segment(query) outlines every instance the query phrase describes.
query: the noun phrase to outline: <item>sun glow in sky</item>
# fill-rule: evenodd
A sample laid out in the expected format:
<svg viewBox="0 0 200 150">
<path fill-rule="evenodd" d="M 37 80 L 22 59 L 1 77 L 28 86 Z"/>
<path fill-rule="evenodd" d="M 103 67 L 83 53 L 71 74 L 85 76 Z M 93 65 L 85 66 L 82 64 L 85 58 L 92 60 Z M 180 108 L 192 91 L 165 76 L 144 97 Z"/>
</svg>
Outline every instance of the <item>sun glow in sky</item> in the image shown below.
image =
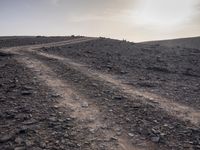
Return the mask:
<svg viewBox="0 0 200 150">
<path fill-rule="evenodd" d="M 149 40 L 195 36 L 200 36 L 200 0 L 100 0 L 26 0 L 0 0 L 0 36 L 13 35 L 69 35 L 73 34 L 77 35 L 94 36 L 102 36 L 120 39 L 126 39 L 132 41 L 144 41 Z"/>
<path fill-rule="evenodd" d="M 136 12 L 137 12 L 136 16 L 140 23 L 143 24 L 159 26 L 167 27 L 168 26 L 175 26 L 185 22 L 192 16 L 194 12 L 193 10 L 195 7 L 197 3 L 197 1 L 191 0 L 140 0 L 137 5 Z"/>
</svg>

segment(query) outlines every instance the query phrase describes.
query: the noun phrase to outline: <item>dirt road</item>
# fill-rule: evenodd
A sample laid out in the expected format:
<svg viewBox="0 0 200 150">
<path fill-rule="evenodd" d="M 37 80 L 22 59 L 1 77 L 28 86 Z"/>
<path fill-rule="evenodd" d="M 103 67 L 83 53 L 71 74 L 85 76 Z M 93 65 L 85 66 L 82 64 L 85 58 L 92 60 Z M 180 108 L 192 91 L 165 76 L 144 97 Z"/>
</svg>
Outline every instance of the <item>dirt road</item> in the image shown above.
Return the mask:
<svg viewBox="0 0 200 150">
<path fill-rule="evenodd" d="M 128 84 L 116 75 L 97 70 L 88 64 L 80 62 L 75 59 L 48 53 L 40 50 L 49 48 L 76 44 L 96 40 L 96 38 L 78 38 L 65 41 L 43 44 L 3 48 L 0 50 L 1 66 L 2 73 L 0 78 L 1 96 L 0 117 L 3 121 L 0 125 L 0 149 L 80 149 L 118 150 L 169 149 L 200 149 L 200 111 L 196 108 L 149 91 L 143 90 Z"/>
</svg>

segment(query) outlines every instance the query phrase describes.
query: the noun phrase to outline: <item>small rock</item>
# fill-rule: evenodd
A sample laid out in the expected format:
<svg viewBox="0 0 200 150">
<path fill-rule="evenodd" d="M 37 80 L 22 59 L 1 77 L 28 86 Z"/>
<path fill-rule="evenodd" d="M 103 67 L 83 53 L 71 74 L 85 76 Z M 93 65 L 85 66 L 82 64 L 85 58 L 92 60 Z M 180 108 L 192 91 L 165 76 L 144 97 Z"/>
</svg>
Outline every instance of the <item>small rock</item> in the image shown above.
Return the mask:
<svg viewBox="0 0 200 150">
<path fill-rule="evenodd" d="M 27 149 L 23 146 L 19 147 L 15 147 L 15 149 L 13 150 L 25 150 Z"/>
<path fill-rule="evenodd" d="M 25 96 L 27 95 L 31 95 L 32 93 L 32 92 L 27 90 L 23 90 L 22 92 L 21 90 L 21 94 Z"/>
<path fill-rule="evenodd" d="M 122 130 L 119 128 L 114 129 L 119 132 L 120 131 Z"/>
<path fill-rule="evenodd" d="M 58 121 L 57 120 L 57 118 L 55 117 L 51 117 L 47 120 L 54 122 Z"/>
<path fill-rule="evenodd" d="M 162 125 L 165 127 L 166 127 L 170 126 L 167 124 Z"/>
<path fill-rule="evenodd" d="M 70 135 L 66 132 L 64 135 L 65 138 L 68 138 L 69 136 Z"/>
<path fill-rule="evenodd" d="M 8 134 L 6 135 L 5 135 L 0 138 L 0 143 L 3 143 L 8 141 L 12 139 L 14 136 L 13 134 Z"/>
<path fill-rule="evenodd" d="M 92 83 L 92 86 L 97 87 L 98 87 L 98 84 L 96 83 Z"/>
<path fill-rule="evenodd" d="M 46 148 L 46 143 L 44 142 L 40 142 L 40 147 L 42 148 Z"/>
<path fill-rule="evenodd" d="M 90 132 L 94 134 L 95 133 L 95 129 L 89 129 Z"/>
<path fill-rule="evenodd" d="M 88 121 L 92 122 L 95 121 L 95 118 L 91 116 L 90 116 L 88 120 Z"/>
<path fill-rule="evenodd" d="M 23 124 L 28 125 L 34 124 L 37 123 L 37 120 L 33 119 L 29 119 L 31 120 L 24 121 Z"/>
<path fill-rule="evenodd" d="M 123 133 L 119 131 L 115 133 L 117 134 L 115 135 L 119 136 Z"/>
<path fill-rule="evenodd" d="M 151 141 L 156 142 L 156 143 L 160 141 L 160 137 L 156 136 L 154 137 L 153 138 L 152 136 Z"/>
<path fill-rule="evenodd" d="M 61 142 L 58 140 L 54 142 L 57 144 L 59 144 Z"/>
<path fill-rule="evenodd" d="M 113 99 L 118 100 L 122 100 L 123 97 L 119 95 L 118 96 L 114 96 Z"/>
<path fill-rule="evenodd" d="M 64 120 L 62 119 L 58 119 L 58 122 L 64 122 Z"/>
<path fill-rule="evenodd" d="M 11 112 L 7 112 L 6 114 L 5 112 L 5 118 L 8 119 L 13 119 L 15 116 L 15 114 Z"/>
<path fill-rule="evenodd" d="M 127 134 L 131 137 L 135 136 L 133 135 L 135 134 L 129 133 Z"/>
<path fill-rule="evenodd" d="M 111 140 L 118 140 L 118 138 L 116 137 L 111 137 Z"/>
<path fill-rule="evenodd" d="M 88 107 L 90 105 L 86 102 L 84 102 L 80 105 L 83 107 Z"/>
<path fill-rule="evenodd" d="M 15 119 L 23 121 L 29 119 L 31 117 L 29 115 L 25 114 L 19 114 L 15 116 Z"/>
<path fill-rule="evenodd" d="M 93 95 L 96 97 L 101 97 L 102 95 L 98 93 L 99 94 Z"/>
<path fill-rule="evenodd" d="M 26 140 L 25 144 L 26 142 L 26 146 L 30 147 L 34 144 L 33 141 L 27 140 Z"/>
<path fill-rule="evenodd" d="M 128 118 L 125 118 L 126 122 L 130 122 L 130 118 L 126 117 Z"/>
<path fill-rule="evenodd" d="M 29 129 L 27 126 L 21 126 L 19 130 L 19 133 L 23 134 L 27 132 Z"/>
<path fill-rule="evenodd" d="M 24 89 L 22 90 L 32 90 L 32 87 L 28 86 L 26 86 L 22 88 Z"/>
<path fill-rule="evenodd" d="M 60 95 L 58 94 L 51 94 L 51 97 L 56 98 L 60 97 Z"/>
<path fill-rule="evenodd" d="M 123 70 L 119 72 L 122 74 L 127 74 L 128 72 Z"/>
<path fill-rule="evenodd" d="M 69 117 L 64 120 L 69 121 L 73 120 L 71 119 L 73 118 L 69 118 Z"/>
<path fill-rule="evenodd" d="M 160 131 L 153 128 L 152 127 L 152 131 L 155 135 L 156 134 L 162 133 Z"/>
<path fill-rule="evenodd" d="M 59 106 L 55 105 L 54 104 L 54 108 L 59 108 Z"/>
<path fill-rule="evenodd" d="M 142 106 L 142 104 L 137 103 L 132 106 L 132 107 L 136 109 L 143 107 Z"/>
<path fill-rule="evenodd" d="M 18 137 L 15 139 L 15 142 L 20 145 L 22 144 L 24 140 L 22 138 Z"/>
</svg>

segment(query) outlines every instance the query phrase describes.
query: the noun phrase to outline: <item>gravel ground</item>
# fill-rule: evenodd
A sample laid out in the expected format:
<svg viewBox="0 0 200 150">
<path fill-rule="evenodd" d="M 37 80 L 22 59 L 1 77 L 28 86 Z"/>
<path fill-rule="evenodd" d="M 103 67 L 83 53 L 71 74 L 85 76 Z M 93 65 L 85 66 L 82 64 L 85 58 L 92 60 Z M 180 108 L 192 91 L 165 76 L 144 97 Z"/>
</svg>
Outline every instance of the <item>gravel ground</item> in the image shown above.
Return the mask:
<svg viewBox="0 0 200 150">
<path fill-rule="evenodd" d="M 199 99 L 200 89 L 200 50 L 198 49 L 186 48 L 178 47 L 166 47 L 158 45 L 135 44 L 127 42 L 108 39 L 97 39 L 99 40 L 82 43 L 74 45 L 68 45 L 60 47 L 54 47 L 42 50 L 42 51 L 73 59 L 75 61 L 90 65 L 92 68 L 108 73 L 115 75 L 122 79 L 129 84 L 135 87 L 149 91 L 163 96 L 168 98 L 197 108 L 198 110 L 200 107 Z"/>
<path fill-rule="evenodd" d="M 73 120 L 69 115 L 67 111 L 62 111 L 55 107 L 54 106 L 57 100 L 56 96 L 53 95 L 52 91 L 45 86 L 33 75 L 34 73 L 17 62 L 12 58 L 15 56 L 2 56 L 1 54 L 0 59 L 0 99 L 0 117 L 1 121 L 0 126 L 0 149 L 5 150 L 13 149 L 17 150 L 28 149 L 70 149 L 78 149 L 77 142 L 73 140 L 74 136 L 72 134 L 74 125 Z"/>
<path fill-rule="evenodd" d="M 168 47 L 155 44 L 133 43 L 101 38 L 99 39 L 89 38 L 65 42 L 65 46 L 54 45 L 50 44 L 37 46 L 37 50 L 30 45 L 28 49 L 21 47 L 9 49 L 9 54 L 5 52 L 8 49 L 1 49 L 0 56 L 0 149 L 8 149 L 20 150 L 31 149 L 35 150 L 44 149 L 51 150 L 55 149 L 86 150 L 143 150 L 147 149 L 154 150 L 161 150 L 175 149 L 180 150 L 189 149 L 200 150 L 200 122 L 199 111 L 200 105 L 199 101 L 200 87 L 199 79 L 200 75 L 199 49 L 176 47 Z M 34 44 L 34 39 L 30 44 L 29 39 L 17 39 L 11 44 L 10 39 L 0 38 L 0 40 L 8 41 L 4 47 Z M 42 43 L 50 42 L 51 38 L 39 41 Z M 53 41 L 62 40 L 56 37 Z"/>
<path fill-rule="evenodd" d="M 190 38 L 184 38 L 180 39 L 166 40 L 157 41 L 143 42 L 143 44 L 153 45 L 157 44 L 169 47 L 182 47 L 187 48 L 200 49 L 200 37 L 194 37 Z"/>
<path fill-rule="evenodd" d="M 32 37 L 21 37 L 15 36 L 17 37 L 0 37 L 0 48 L 6 47 L 21 46 L 26 45 L 39 44 L 46 43 L 57 42 L 67 40 L 74 38 L 78 38 L 80 36 L 74 36 L 52 37 L 38 36 L 34 37 L 30 36 Z"/>
<path fill-rule="evenodd" d="M 92 100 L 100 109 L 102 113 L 103 122 L 109 125 L 108 128 L 113 129 L 116 133 L 116 139 L 122 135 L 128 135 L 128 139 L 134 144 L 146 147 L 145 149 L 196 149 L 200 148 L 199 145 L 200 127 L 194 126 L 187 121 L 184 122 L 169 115 L 164 111 L 156 106 L 156 104 L 147 104 L 141 103 L 143 98 L 136 96 L 134 99 L 116 87 L 109 83 L 99 80 L 95 78 L 91 78 L 74 69 L 67 65 L 62 62 L 55 60 L 36 55 L 35 57 L 44 63 L 52 68 L 60 76 L 74 87 L 75 90 L 85 95 L 87 98 Z M 146 142 L 149 145 L 145 145 Z"/>
</svg>

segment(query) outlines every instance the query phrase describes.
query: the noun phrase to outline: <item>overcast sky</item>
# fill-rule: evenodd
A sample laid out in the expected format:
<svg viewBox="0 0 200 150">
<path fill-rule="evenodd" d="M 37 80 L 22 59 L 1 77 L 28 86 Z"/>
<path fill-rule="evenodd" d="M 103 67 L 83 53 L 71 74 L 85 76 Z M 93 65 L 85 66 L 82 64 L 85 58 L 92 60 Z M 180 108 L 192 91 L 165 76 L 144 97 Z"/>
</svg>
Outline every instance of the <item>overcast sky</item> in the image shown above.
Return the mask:
<svg viewBox="0 0 200 150">
<path fill-rule="evenodd" d="M 90 36 L 101 36 L 119 39 L 126 39 L 130 41 L 141 41 L 173 38 L 195 36 L 200 36 L 200 0 L 0 0 L 0 36 L 15 35 L 73 35 L 71 34 Z"/>
</svg>

